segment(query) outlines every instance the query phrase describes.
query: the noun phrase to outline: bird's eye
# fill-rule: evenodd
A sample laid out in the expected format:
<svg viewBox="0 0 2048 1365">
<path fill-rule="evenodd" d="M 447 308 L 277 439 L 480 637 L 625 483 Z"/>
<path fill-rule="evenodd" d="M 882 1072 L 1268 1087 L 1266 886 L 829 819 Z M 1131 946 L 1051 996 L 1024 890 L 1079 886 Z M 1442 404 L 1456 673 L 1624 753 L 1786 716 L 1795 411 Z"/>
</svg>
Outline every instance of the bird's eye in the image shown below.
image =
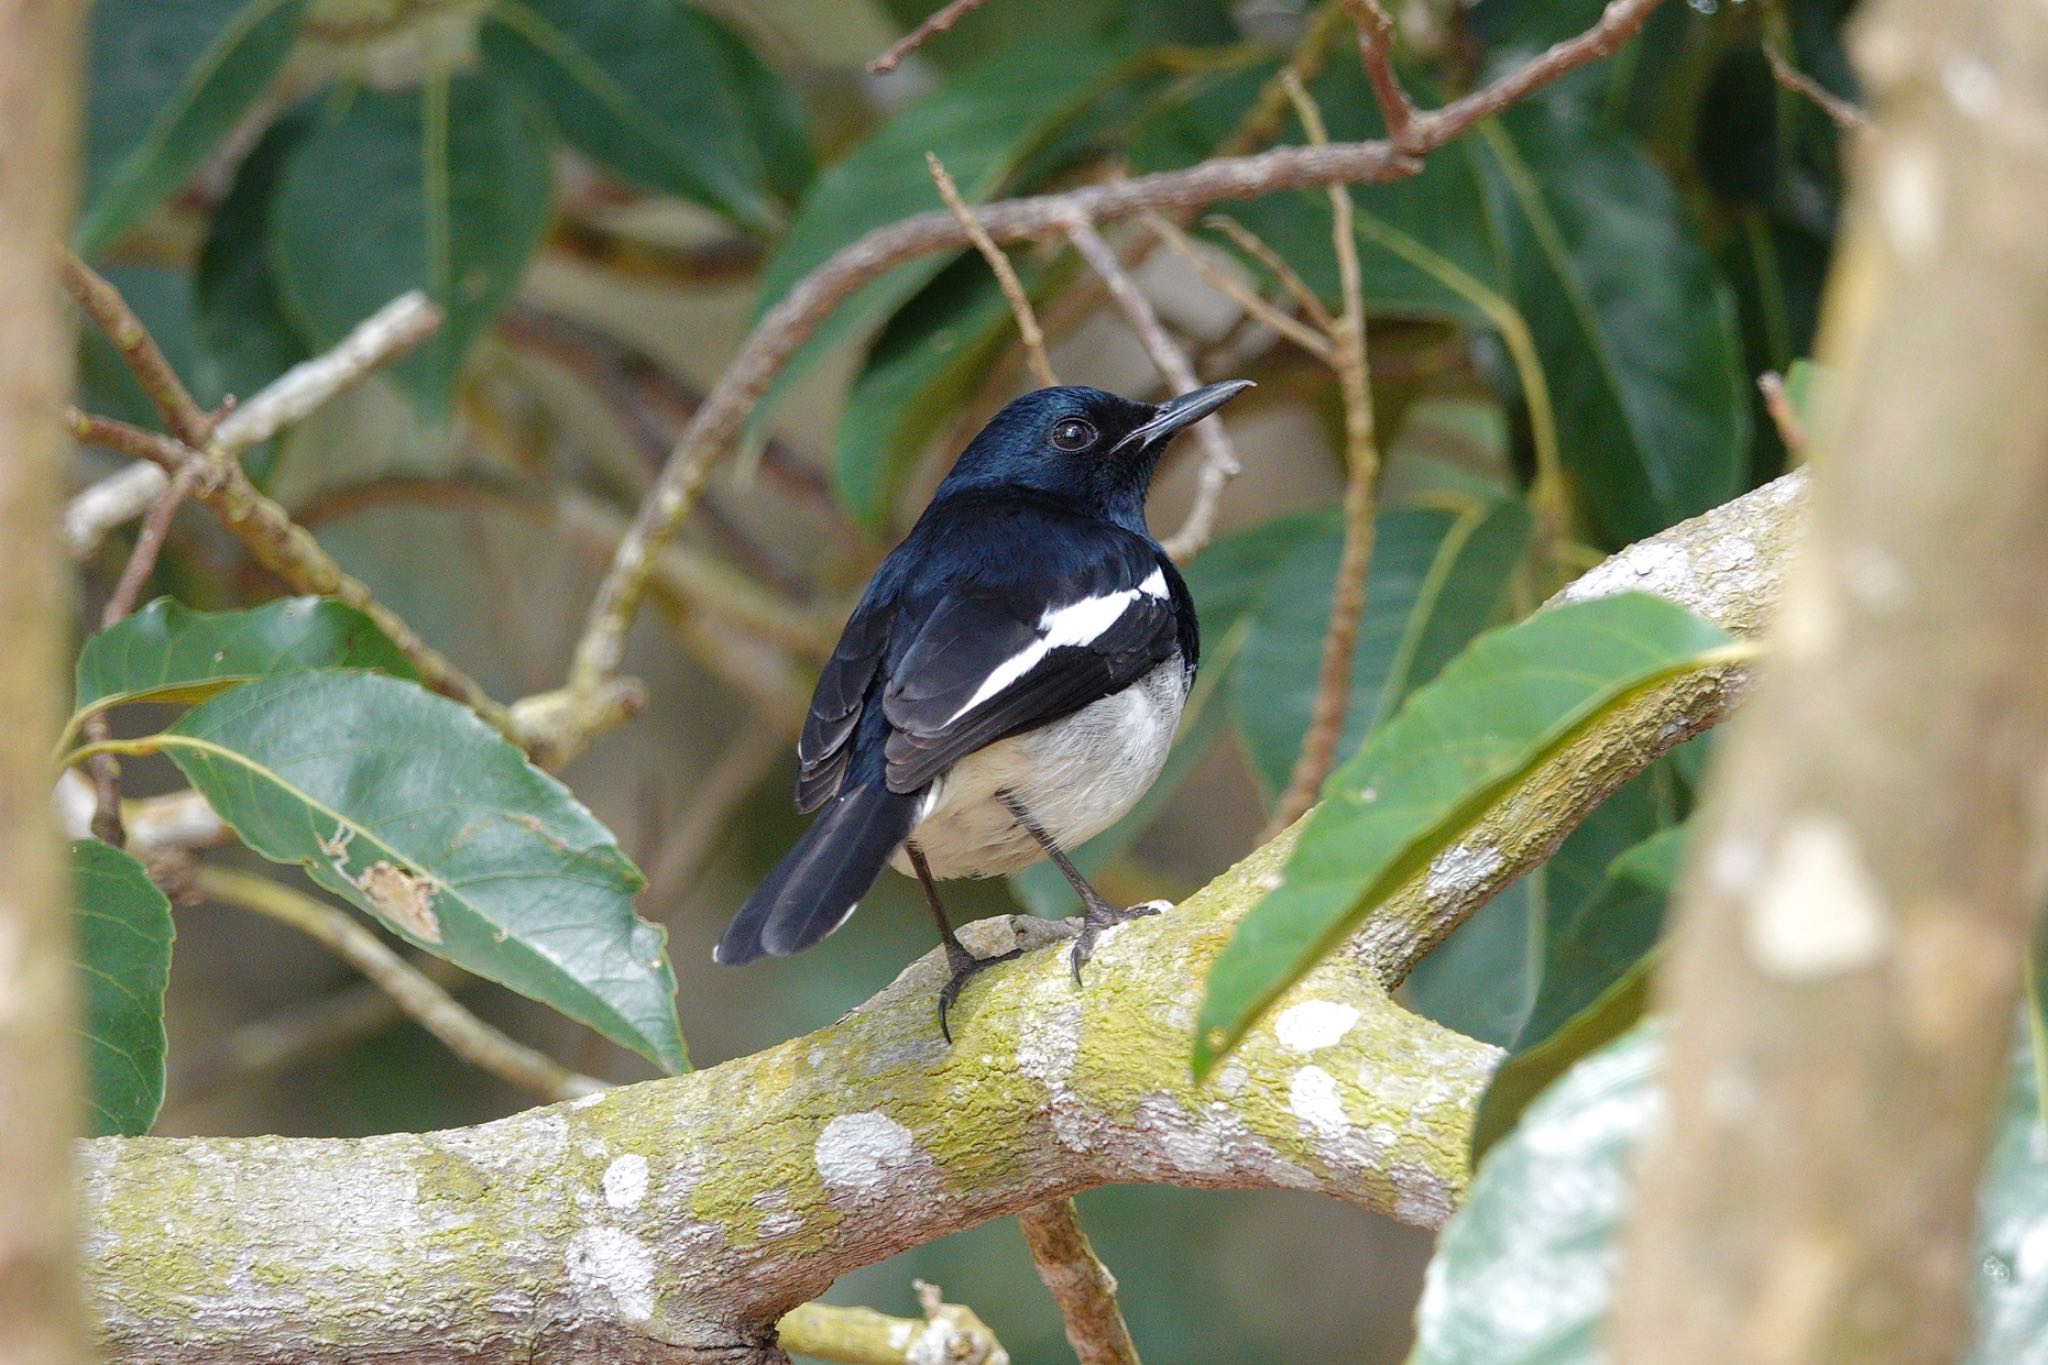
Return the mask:
<svg viewBox="0 0 2048 1365">
<path fill-rule="evenodd" d="M 1086 449 L 1096 441 L 1098 433 L 1095 427 L 1086 420 L 1076 417 L 1066 417 L 1055 423 L 1051 433 L 1052 444 L 1058 449 L 1065 452 L 1076 452 Z"/>
</svg>

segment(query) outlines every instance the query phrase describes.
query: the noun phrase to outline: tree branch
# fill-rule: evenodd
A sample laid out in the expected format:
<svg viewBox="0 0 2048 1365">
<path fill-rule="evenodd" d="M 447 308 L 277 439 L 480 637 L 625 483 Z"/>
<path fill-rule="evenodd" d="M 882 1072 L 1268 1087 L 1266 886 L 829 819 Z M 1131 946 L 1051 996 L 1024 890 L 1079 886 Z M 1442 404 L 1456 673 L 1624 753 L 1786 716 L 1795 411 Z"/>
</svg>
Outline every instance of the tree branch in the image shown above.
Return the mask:
<svg viewBox="0 0 2048 1365">
<path fill-rule="evenodd" d="M 915 1281 L 925 1318 L 918 1320 L 894 1318 L 869 1309 L 812 1303 L 794 1308 L 777 1323 L 779 1343 L 786 1351 L 850 1365 L 923 1365 L 926 1361 L 948 1365 L 1009 1365 L 1011 1359 L 990 1330 L 970 1308 L 943 1303 L 937 1286 Z"/>
<path fill-rule="evenodd" d="M 83 7 L 73 5 L 0 4 L 0 539 L 9 560 L 0 582 L 0 844 L 0 1175 L 0 1352 L 13 1361 L 73 1365 L 93 1358 L 89 1324 L 81 1303 L 71 1145 L 84 1115 L 79 976 L 73 961 L 70 875 L 48 805 L 49 749 L 60 726 L 67 673 L 70 585 L 55 533 L 67 451 L 58 419 L 73 378 L 74 335 L 53 277 L 74 201 Z"/>
<path fill-rule="evenodd" d="M 567 682 L 558 692 L 527 699 L 515 710 L 526 720 L 547 724 L 561 745 L 584 745 L 622 715 L 615 701 L 627 632 L 639 606 L 653 555 L 667 542 L 702 492 L 711 464 L 727 450 L 754 405 L 795 351 L 850 294 L 875 277 L 918 256 L 968 245 L 965 228 L 944 211 L 920 215 L 869 232 L 805 276 L 762 316 L 685 431 L 614 555 L 610 570 L 594 598 Z M 1611 0 L 1594 27 L 1552 48 L 1483 89 L 1436 110 L 1416 113 L 1405 148 L 1383 141 L 1274 149 L 1257 155 L 1218 157 L 1192 167 L 982 206 L 975 217 L 996 243 L 1061 236 L 1075 220 L 1101 224 L 1153 210 L 1190 209 L 1292 189 L 1396 179 L 1414 173 L 1421 157 L 1569 71 L 1607 55 L 1633 34 L 1661 0 Z"/>
<path fill-rule="evenodd" d="M 1021 1211 L 1016 1217 L 1042 1282 L 1060 1308 L 1068 1340 L 1080 1365 L 1138 1365 L 1139 1356 L 1116 1298 L 1117 1281 L 1093 1251 L 1072 1198 L 1062 1198 Z"/>
<path fill-rule="evenodd" d="M 948 31 L 965 15 L 981 6 L 987 0 L 949 0 L 888 49 L 869 62 L 866 69 L 873 74 L 884 74 L 893 70 L 911 53 L 938 34 Z"/>
<path fill-rule="evenodd" d="M 946 966 L 929 954 L 862 1008 L 809 1036 L 690 1076 L 626 1087 L 471 1129 L 360 1140 L 104 1140 L 89 1145 L 90 1271 L 111 1360 L 503 1358 L 719 1361 L 772 1360 L 768 1325 L 848 1270 L 966 1227 L 1110 1181 L 1310 1189 L 1425 1226 L 1441 1222 L 1464 1188 L 1468 1123 L 1497 1052 L 1407 1013 L 1387 993 L 1420 955 L 1497 888 L 1544 858 L 1581 815 L 1671 745 L 1720 718 L 1741 680 L 1712 676 L 1654 693 L 1565 752 L 1480 823 L 1459 860 L 1427 872 L 1378 910 L 1353 948 L 1310 973 L 1205 1086 L 1188 1079 L 1194 984 L 1287 860 L 1290 830 L 1170 913 L 1110 930 L 1077 989 L 1060 951 L 1034 951 L 987 974 L 956 1018 L 956 1046 L 943 1046 L 930 1007 Z M 1575 597 L 1638 588 L 1667 595 L 1747 634 L 1768 609 L 1802 503 L 1800 473 L 1619 554 L 1572 587 Z M 1020 917 L 972 924 L 962 932 L 976 953 L 1064 945 L 1064 926 Z M 1295 1027 L 1306 1017 L 1343 1023 L 1336 1037 Z"/>
<path fill-rule="evenodd" d="M 926 157 L 929 171 L 942 200 L 960 222 L 970 241 L 991 269 L 1018 325 L 1021 340 L 1034 375 L 1042 387 L 1051 387 L 1059 384 L 1046 352 L 1044 335 L 1032 306 L 1012 263 L 981 227 L 937 155 L 928 151 Z"/>
</svg>

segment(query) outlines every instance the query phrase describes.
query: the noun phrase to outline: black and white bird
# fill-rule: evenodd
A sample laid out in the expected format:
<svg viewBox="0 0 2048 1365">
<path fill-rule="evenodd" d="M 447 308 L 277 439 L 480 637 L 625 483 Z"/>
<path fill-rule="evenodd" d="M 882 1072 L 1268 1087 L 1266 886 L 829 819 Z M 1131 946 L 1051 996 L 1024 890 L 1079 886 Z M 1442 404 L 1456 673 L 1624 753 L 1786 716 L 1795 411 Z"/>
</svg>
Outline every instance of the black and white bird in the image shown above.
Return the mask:
<svg viewBox="0 0 2048 1365">
<path fill-rule="evenodd" d="M 934 879 L 1004 875 L 1050 855 L 1081 897 L 1086 913 L 1072 956 L 1076 978 L 1101 930 L 1157 905 L 1118 910 L 1102 898 L 1064 855 L 1126 813 L 1161 772 L 1199 656 L 1196 613 L 1180 574 L 1145 525 L 1144 503 L 1155 468 L 1172 437 L 1251 386 L 1242 380 L 1210 385 L 1157 405 L 1073 385 L 1040 389 L 1010 402 L 969 444 L 910 533 L 876 571 L 820 677 L 800 739 L 796 807 L 820 816 L 738 910 L 713 954 L 724 965 L 798 952 L 845 923 L 887 862 L 920 880 L 954 973 L 939 997 L 940 1025 L 959 990 L 978 969 L 1017 954 L 975 959 L 952 933 Z"/>
</svg>

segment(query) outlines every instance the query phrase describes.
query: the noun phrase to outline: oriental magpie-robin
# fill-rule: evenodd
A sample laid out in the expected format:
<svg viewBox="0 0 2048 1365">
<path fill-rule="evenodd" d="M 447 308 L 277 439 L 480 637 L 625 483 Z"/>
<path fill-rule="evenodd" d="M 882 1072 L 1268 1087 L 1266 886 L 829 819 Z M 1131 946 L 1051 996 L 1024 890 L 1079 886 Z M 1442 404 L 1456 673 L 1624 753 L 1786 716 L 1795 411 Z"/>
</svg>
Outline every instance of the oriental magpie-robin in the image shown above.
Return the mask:
<svg viewBox="0 0 2048 1365">
<path fill-rule="evenodd" d="M 975 959 L 953 934 L 933 880 L 1006 874 L 1050 855 L 1086 907 L 1072 962 L 1077 977 L 1099 931 L 1158 905 L 1120 910 L 1108 904 L 1063 854 L 1127 812 L 1161 771 L 1198 659 L 1196 613 L 1180 574 L 1147 529 L 1143 506 L 1156 464 L 1174 435 L 1251 386 L 1242 380 L 1210 385 L 1157 405 L 1073 385 L 1042 389 L 1013 400 L 969 444 L 908 536 L 877 569 L 820 677 L 798 745 L 797 809 L 823 812 L 736 913 L 714 954 L 725 965 L 804 950 L 846 922 L 886 862 L 919 878 L 954 972 L 939 998 L 940 1025 L 960 988 L 980 968 L 1017 954 Z"/>
</svg>

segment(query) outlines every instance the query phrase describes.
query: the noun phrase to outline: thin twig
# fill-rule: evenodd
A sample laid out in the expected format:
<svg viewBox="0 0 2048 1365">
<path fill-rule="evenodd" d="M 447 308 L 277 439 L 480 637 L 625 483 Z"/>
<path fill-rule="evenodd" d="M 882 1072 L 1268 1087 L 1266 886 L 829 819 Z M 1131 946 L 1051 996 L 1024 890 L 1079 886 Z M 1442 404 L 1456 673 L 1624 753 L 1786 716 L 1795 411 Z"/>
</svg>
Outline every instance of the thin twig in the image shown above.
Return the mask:
<svg viewBox="0 0 2048 1365">
<path fill-rule="evenodd" d="M 514 711 L 527 721 L 551 725 L 562 746 L 585 744 L 620 715 L 608 699 L 618 688 L 626 636 L 644 593 L 653 555 L 673 534 L 705 487 L 711 465 L 727 450 L 759 399 L 794 353 L 847 297 L 875 277 L 911 259 L 967 245 L 965 231 L 950 213 L 934 211 L 878 228 L 840 250 L 792 286 L 759 320 L 685 431 L 616 551 L 610 569 L 595 594 L 565 687 L 521 702 Z M 1597 23 L 1467 97 L 1415 116 L 1407 150 L 1382 140 L 1320 147 L 1285 146 L 1255 155 L 1217 157 L 1184 169 L 983 205 L 976 220 L 999 244 L 1057 236 L 1078 216 L 1099 224 L 1149 210 L 1185 210 L 1292 189 L 1398 179 L 1414 173 L 1421 157 L 1573 69 L 1607 56 L 1636 32 L 1662 0 L 1611 0 Z"/>
<path fill-rule="evenodd" d="M 1807 451 L 1807 431 L 1785 387 L 1783 376 L 1776 371 L 1765 371 L 1756 381 L 1765 403 L 1766 409 L 1786 450 L 1796 458 L 1804 458 Z"/>
<path fill-rule="evenodd" d="M 167 431 L 178 441 L 194 449 L 205 446 L 213 425 L 211 418 L 199 407 L 142 322 L 117 289 L 68 250 L 61 255 L 59 275 L 64 288 L 116 348 L 163 419 Z"/>
<path fill-rule="evenodd" d="M 179 469 L 157 496 L 146 517 L 124 570 L 103 608 L 99 628 L 110 629 L 131 614 L 143 586 L 157 562 L 177 510 L 194 487 L 203 469 L 199 462 L 190 462 Z M 126 837 L 121 814 L 118 762 L 111 754 L 100 754 L 90 762 L 95 792 L 95 808 L 90 827 L 96 837 L 119 848 L 125 845 Z M 88 743 L 102 742 L 112 735 L 104 712 L 89 716 L 82 729 Z"/>
<path fill-rule="evenodd" d="M 1174 254 L 1186 263 L 1214 290 L 1237 305 L 1245 316 L 1256 320 L 1325 363 L 1332 359 L 1332 349 L 1327 337 L 1299 321 L 1219 265 L 1202 251 L 1188 235 L 1161 214 L 1148 211 L 1141 220 Z"/>
<path fill-rule="evenodd" d="M 1206 225 L 1222 231 L 1242 250 L 1268 271 L 1318 327 L 1328 333 L 1334 320 L 1322 301 L 1288 262 L 1260 237 L 1235 219 L 1223 214 L 1213 214 L 1204 219 Z"/>
<path fill-rule="evenodd" d="M 1818 108 L 1844 133 L 1857 134 L 1864 132 L 1870 125 L 1869 116 L 1859 107 L 1828 90 L 1814 78 L 1798 70 L 1770 37 L 1766 36 L 1760 45 L 1774 79 L 1779 85 L 1807 99 Z"/>
<path fill-rule="evenodd" d="M 1067 225 L 1066 234 L 1079 253 L 1104 282 L 1153 361 L 1175 392 L 1189 392 L 1200 384 L 1183 349 L 1168 336 L 1150 302 L 1127 273 L 1100 232 L 1086 218 L 1076 217 Z M 1162 542 L 1170 555 L 1183 563 L 1202 548 L 1212 534 L 1223 488 L 1243 468 L 1219 417 L 1201 422 L 1193 431 L 1206 452 L 1194 500 L 1182 527 Z"/>
<path fill-rule="evenodd" d="M 777 1324 L 777 1344 L 786 1352 L 826 1361 L 846 1362 L 850 1365 L 919 1365 L 923 1362 L 943 1362 L 947 1365 L 1009 1365 L 1010 1357 L 987 1325 L 968 1307 L 944 1303 L 936 1286 L 915 1280 L 923 1320 L 890 1317 L 870 1309 L 817 1303 L 804 1304 L 784 1315 Z"/>
<path fill-rule="evenodd" d="M 533 750 L 507 710 L 343 569 L 283 507 L 257 489 L 243 470 L 236 453 L 313 411 L 420 342 L 440 324 L 439 310 L 417 293 L 402 296 L 359 325 L 331 351 L 296 366 L 225 417 L 217 426 L 194 406 L 181 385 L 158 396 L 155 391 L 177 382 L 153 339 L 111 285 L 74 260 L 66 266 L 66 282 L 94 320 L 106 328 L 144 386 L 157 396 L 168 426 L 196 432 L 196 441 L 180 433 L 172 442 L 110 419 L 74 412 L 69 417 L 75 435 L 121 453 L 162 461 L 173 471 L 194 464 L 199 470 L 192 495 L 244 543 L 256 560 L 298 591 L 337 598 L 368 614 L 416 668 L 424 684 L 465 704 L 503 733 Z M 637 705 L 637 693 L 613 687 L 601 699 L 616 710 Z"/>
<path fill-rule="evenodd" d="M 403 1010 L 462 1059 L 550 1102 L 574 1098 L 606 1088 L 607 1082 L 575 1073 L 480 1019 L 346 912 L 260 875 L 203 865 L 195 873 L 197 885 L 210 898 L 261 914 L 306 934 L 352 965 L 387 994 Z"/>
<path fill-rule="evenodd" d="M 951 29 L 958 20 L 981 5 L 986 0 L 951 0 L 929 16 L 910 32 L 883 53 L 869 62 L 866 69 L 873 74 L 884 74 L 893 70 L 907 56 L 935 36 Z"/>
<path fill-rule="evenodd" d="M 1138 1354 L 1116 1299 L 1117 1281 L 1092 1250 L 1072 1198 L 1061 1198 L 1028 1208 L 1016 1215 L 1040 1278 L 1060 1309 L 1067 1336 L 1080 1365 L 1138 1365 Z"/>
<path fill-rule="evenodd" d="M 1392 67 L 1391 56 L 1394 28 L 1392 19 L 1377 0 L 1341 0 L 1355 25 L 1361 61 L 1384 122 L 1388 139 L 1397 148 L 1408 147 L 1416 111 Z"/>
<path fill-rule="evenodd" d="M 1043 388 L 1059 384 L 1046 353 L 1044 336 L 1028 296 L 1009 258 L 989 237 L 976 220 L 953 180 L 935 153 L 927 151 L 926 156 L 929 171 L 942 199 L 961 224 L 969 239 L 993 272 L 1017 322 L 1030 367 Z"/>
<path fill-rule="evenodd" d="M 1374 492 L 1380 465 L 1373 426 L 1362 284 L 1349 188 L 1333 186 L 1327 189 L 1332 211 L 1332 243 L 1338 265 L 1342 308 L 1330 334 L 1344 415 L 1347 478 L 1343 500 L 1344 533 L 1308 728 L 1289 778 L 1268 827 L 1267 839 L 1294 821 L 1312 805 L 1335 762 L 1349 707 L 1354 648 L 1365 605 L 1374 537 Z M 1311 141 L 1320 145 L 1327 138 L 1320 111 L 1306 89 L 1296 80 L 1288 89 Z"/>
</svg>

